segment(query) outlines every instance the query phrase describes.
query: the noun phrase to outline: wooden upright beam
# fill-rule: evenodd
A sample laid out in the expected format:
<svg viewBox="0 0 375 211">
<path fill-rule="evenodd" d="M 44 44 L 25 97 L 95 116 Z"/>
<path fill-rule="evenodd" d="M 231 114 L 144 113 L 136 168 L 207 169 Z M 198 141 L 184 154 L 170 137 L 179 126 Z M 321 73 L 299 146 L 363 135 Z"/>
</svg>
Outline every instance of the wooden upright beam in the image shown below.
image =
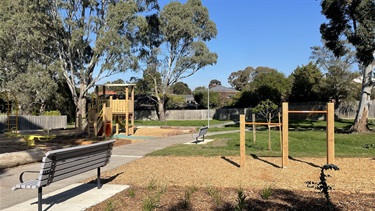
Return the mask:
<svg viewBox="0 0 375 211">
<path fill-rule="evenodd" d="M 255 118 L 256 118 L 255 114 L 252 114 L 252 121 L 253 125 L 252 123 L 253 133 L 253 143 L 256 144 L 256 129 L 255 120 L 256 122 Z"/>
<path fill-rule="evenodd" d="M 131 134 L 129 130 L 129 88 L 127 85 L 125 88 L 125 96 L 126 112 L 125 117 L 126 115 L 125 120 L 126 118 L 125 126 L 126 136 L 130 136 L 128 135 Z"/>
<path fill-rule="evenodd" d="M 245 163 L 245 115 L 240 115 L 240 168 L 244 167 Z"/>
<path fill-rule="evenodd" d="M 131 127 L 130 132 L 133 136 L 134 132 L 134 128 L 135 130 L 134 123 L 134 114 L 135 116 L 134 109 L 134 86 L 131 86 L 131 95 L 129 100 L 130 100 L 129 102 L 130 104 L 128 108 L 131 116 Z"/>
<path fill-rule="evenodd" d="M 288 118 L 289 114 L 288 109 L 288 103 L 284 102 L 283 104 L 282 102 L 282 147 L 281 145 L 282 151 L 282 168 L 286 168 L 288 164 L 288 129 L 289 131 L 288 124 Z"/>
<path fill-rule="evenodd" d="M 327 103 L 327 164 L 334 164 L 335 153 L 334 152 L 334 103 Z"/>
</svg>

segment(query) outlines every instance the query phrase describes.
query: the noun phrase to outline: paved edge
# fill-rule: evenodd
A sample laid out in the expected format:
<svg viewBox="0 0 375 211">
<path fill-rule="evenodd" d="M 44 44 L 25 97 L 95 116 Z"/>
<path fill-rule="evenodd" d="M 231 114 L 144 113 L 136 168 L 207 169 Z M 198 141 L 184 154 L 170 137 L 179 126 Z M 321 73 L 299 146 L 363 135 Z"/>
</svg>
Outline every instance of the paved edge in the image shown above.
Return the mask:
<svg viewBox="0 0 375 211">
<path fill-rule="evenodd" d="M 131 186 L 125 185 L 104 184 L 99 190 L 95 184 L 91 183 L 86 184 L 82 183 L 76 183 L 70 185 L 66 187 L 50 193 L 43 195 L 43 202 L 42 206 L 43 210 L 63 211 L 67 210 L 68 207 L 69 211 L 79 211 L 84 210 L 101 202 L 111 197 L 116 194 L 129 188 Z M 9 208 L 4 209 L 3 211 L 33 211 L 38 210 L 38 202 L 37 197 Z"/>
</svg>

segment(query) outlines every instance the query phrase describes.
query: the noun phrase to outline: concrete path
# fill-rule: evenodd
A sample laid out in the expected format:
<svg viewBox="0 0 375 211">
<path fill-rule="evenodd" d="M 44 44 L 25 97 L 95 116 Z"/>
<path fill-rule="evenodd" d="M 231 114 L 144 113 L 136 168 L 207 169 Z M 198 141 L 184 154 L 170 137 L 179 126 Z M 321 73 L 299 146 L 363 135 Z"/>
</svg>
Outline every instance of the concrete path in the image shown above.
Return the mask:
<svg viewBox="0 0 375 211">
<path fill-rule="evenodd" d="M 16 210 L 30 210 L 30 199 L 37 203 L 37 190 L 27 189 L 12 191 L 11 188 L 15 185 L 19 183 L 19 176 L 21 172 L 28 170 L 40 170 L 40 163 L 33 163 L 12 168 L 1 170 L 0 175 L 0 210 Z M 192 134 L 185 134 L 176 136 L 159 138 L 151 137 L 141 142 L 115 147 L 113 151 L 110 163 L 101 170 L 104 172 L 125 164 L 142 157 L 148 153 L 174 145 L 188 142 L 192 140 Z M 68 186 L 75 184 L 80 183 L 88 178 L 96 176 L 96 171 L 91 171 L 54 183 L 44 188 L 43 189 L 43 199 L 47 196 L 46 194 L 66 188 Z M 50 205 L 43 204 L 43 209 L 47 210 L 58 210 L 58 207 L 54 206 L 50 207 Z M 24 177 L 25 181 L 36 178 L 35 175 L 30 174 L 34 177 Z M 70 200 L 65 200 L 64 203 L 71 203 Z M 86 201 L 91 199 L 84 196 Z M 31 210 L 35 210 L 34 206 Z M 97 204 L 95 202 L 91 205 Z"/>
</svg>

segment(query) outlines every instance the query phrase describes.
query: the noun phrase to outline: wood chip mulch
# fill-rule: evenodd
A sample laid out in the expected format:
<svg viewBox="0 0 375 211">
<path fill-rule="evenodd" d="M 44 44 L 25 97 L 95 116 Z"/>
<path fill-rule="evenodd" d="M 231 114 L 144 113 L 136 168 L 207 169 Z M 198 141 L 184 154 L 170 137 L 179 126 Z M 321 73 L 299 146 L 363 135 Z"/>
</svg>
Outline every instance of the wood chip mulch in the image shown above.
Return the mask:
<svg viewBox="0 0 375 211">
<path fill-rule="evenodd" d="M 155 210 L 234 210 L 238 203 L 238 190 L 243 189 L 246 198 L 245 203 L 248 210 L 324 210 L 329 209 L 323 194 L 313 188 L 307 188 L 307 182 L 319 182 L 321 168 L 325 163 L 325 158 L 290 158 L 288 167 L 283 169 L 279 167 L 281 163 L 281 157 L 247 157 L 244 168 L 239 168 L 239 157 L 151 157 L 147 156 L 107 172 L 103 173 L 103 177 L 109 178 L 111 184 L 126 184 L 131 186 L 130 190 L 125 191 L 88 210 L 101 210 L 109 206 L 114 206 L 114 210 L 142 210 L 146 203 L 153 198 L 155 205 Z M 375 160 L 371 158 L 336 158 L 335 163 L 340 169 L 339 171 L 329 170 L 325 173 L 330 175 L 326 182 L 334 189 L 329 192 L 332 204 L 331 210 L 375 210 Z M 262 199 L 262 192 L 266 190 L 271 190 L 272 194 L 269 199 Z M 188 193 L 190 189 L 196 190 L 189 195 Z"/>
</svg>

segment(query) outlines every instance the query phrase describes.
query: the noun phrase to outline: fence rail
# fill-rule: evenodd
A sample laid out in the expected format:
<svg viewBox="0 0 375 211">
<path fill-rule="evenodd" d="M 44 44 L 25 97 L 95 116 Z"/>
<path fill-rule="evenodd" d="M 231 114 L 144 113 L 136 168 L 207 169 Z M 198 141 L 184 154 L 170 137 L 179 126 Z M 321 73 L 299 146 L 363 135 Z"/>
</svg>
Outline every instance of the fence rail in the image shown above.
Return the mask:
<svg viewBox="0 0 375 211">
<path fill-rule="evenodd" d="M 246 114 L 246 119 L 250 120 L 252 112 L 250 108 L 231 108 L 227 109 L 214 109 L 206 110 L 208 109 L 192 110 L 168 110 L 166 113 L 166 120 L 203 120 L 210 119 L 239 121 L 240 114 Z M 67 116 L 18 116 L 18 126 L 19 130 L 55 129 L 66 128 L 67 126 Z M 335 117 L 342 118 L 354 119 L 356 113 L 357 105 L 347 105 L 345 106 L 341 106 L 335 109 Z M 314 102 L 316 103 L 295 104 L 289 103 L 289 110 L 324 110 L 325 103 Z M 159 119 L 155 110 L 135 110 L 135 120 L 156 120 Z M 298 114 L 294 116 L 296 114 L 290 114 L 290 118 L 311 118 L 313 119 L 324 118 L 325 114 Z M 7 115 L 0 115 L 0 132 L 7 128 Z M 375 101 L 370 101 L 369 118 L 375 118 Z"/>
<path fill-rule="evenodd" d="M 251 108 L 230 108 L 226 109 L 211 109 L 208 111 L 207 109 L 201 110 L 168 110 L 166 113 L 166 120 L 203 120 L 208 118 L 210 119 L 239 121 L 240 114 L 245 114 L 247 119 L 251 119 Z M 325 110 L 326 102 L 312 102 L 308 103 L 289 103 L 289 110 L 304 110 L 308 111 L 315 110 Z M 357 109 L 357 105 L 343 105 L 335 109 L 335 116 L 342 119 L 354 119 L 356 114 Z M 155 110 L 135 110 L 135 120 L 158 120 L 157 114 Z M 304 114 L 291 114 L 290 117 L 292 119 L 299 118 L 320 119 L 324 119 L 325 115 L 318 112 L 316 113 L 310 113 L 312 112 Z M 375 101 L 371 101 L 369 111 L 369 118 L 374 119 L 375 117 Z"/>
<path fill-rule="evenodd" d="M 56 129 L 67 128 L 67 116 L 18 116 L 18 129 L 21 130 L 30 130 L 49 129 Z M 5 116 L 0 116 L 0 131 L 2 131 L 7 128 L 7 116 L 3 115 Z"/>
</svg>

